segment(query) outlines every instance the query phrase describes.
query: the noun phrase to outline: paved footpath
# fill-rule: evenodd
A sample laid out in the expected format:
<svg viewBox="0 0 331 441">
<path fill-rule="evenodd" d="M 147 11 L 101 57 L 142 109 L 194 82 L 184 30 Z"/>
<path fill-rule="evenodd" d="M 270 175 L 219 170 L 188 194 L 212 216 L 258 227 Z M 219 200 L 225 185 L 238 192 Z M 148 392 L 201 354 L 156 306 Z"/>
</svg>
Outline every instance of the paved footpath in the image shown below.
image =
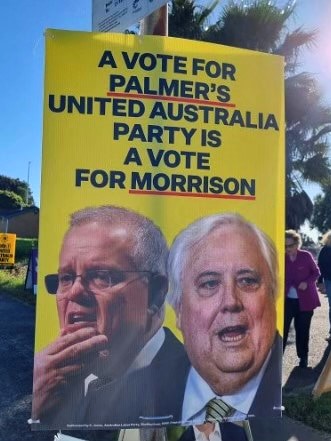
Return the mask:
<svg viewBox="0 0 331 441">
<path fill-rule="evenodd" d="M 328 305 L 326 297 L 320 293 L 321 307 L 316 309 L 312 320 L 310 340 L 309 361 L 309 365 L 308 369 L 303 369 L 298 367 L 298 361 L 295 348 L 295 337 L 293 328 L 291 329 L 283 360 L 283 394 L 294 395 L 301 392 L 307 393 L 311 392 L 322 370 L 331 348 L 324 339 L 328 334 Z M 271 421 L 261 421 L 257 420 L 251 423 L 254 441 L 331 441 L 331 434 L 322 433 L 291 419 L 284 416 L 281 420 Z"/>
<path fill-rule="evenodd" d="M 55 432 L 31 432 L 26 420 L 30 417 L 32 380 L 34 328 L 34 308 L 4 294 L 0 293 L 0 392 L 0 441 L 54 441 Z M 310 356 L 310 369 L 303 370 L 296 367 L 297 363 L 294 345 L 293 332 L 290 336 L 284 359 L 283 388 L 284 393 L 295 393 L 303 389 L 312 388 L 318 377 L 330 348 L 324 340 L 327 333 L 327 305 L 325 297 L 321 295 L 322 307 L 317 310 L 313 319 Z M 331 441 L 331 435 L 322 433 L 284 416 L 282 419 L 268 420 L 256 420 L 251 423 L 254 441 Z M 112 438 L 109 433 L 94 432 L 83 438 L 82 434 L 72 431 L 69 435 L 96 441 L 107 441 Z"/>
<path fill-rule="evenodd" d="M 283 416 L 281 420 L 266 420 L 262 421 L 256 420 L 251 423 L 251 427 L 254 441 L 331 441 L 331 434 L 327 434 L 313 429 L 299 422 L 293 420 L 285 416 Z"/>
<path fill-rule="evenodd" d="M 34 323 L 34 315 L 35 311 L 33 307 L 0 293 L 0 318 L 1 316 L 0 344 L 0 441 L 40 441 L 53 440 L 54 436 L 49 433 L 31 433 L 27 420 L 30 416 L 32 381 L 33 357 Z"/>
</svg>

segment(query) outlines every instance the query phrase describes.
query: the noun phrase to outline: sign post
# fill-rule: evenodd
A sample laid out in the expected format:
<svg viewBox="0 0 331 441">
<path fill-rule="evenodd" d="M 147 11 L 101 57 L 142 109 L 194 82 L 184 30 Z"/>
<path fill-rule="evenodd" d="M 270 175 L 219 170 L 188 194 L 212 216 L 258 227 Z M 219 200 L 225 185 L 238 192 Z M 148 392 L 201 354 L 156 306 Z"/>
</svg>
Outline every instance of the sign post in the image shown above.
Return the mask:
<svg viewBox="0 0 331 441">
<path fill-rule="evenodd" d="M 143 19 L 141 23 L 141 35 L 153 35 L 168 36 L 168 8 L 167 3 L 160 8 L 154 12 Z"/>
<path fill-rule="evenodd" d="M 38 262 L 38 249 L 33 248 L 35 249 L 32 249 L 30 254 L 28 266 L 28 269 L 25 282 L 25 289 L 32 289 L 34 294 L 36 295 L 37 293 L 37 284 Z"/>
<path fill-rule="evenodd" d="M 144 32 L 145 34 L 166 35 L 166 29 L 162 23 L 166 23 L 167 11 L 167 7 L 166 0 L 93 0 L 92 5 L 92 31 L 97 32 L 123 32 L 131 26 L 137 23 L 141 20 L 147 17 L 148 25 L 155 22 L 155 32 L 148 31 Z M 154 25 L 152 27 L 154 30 Z"/>
</svg>

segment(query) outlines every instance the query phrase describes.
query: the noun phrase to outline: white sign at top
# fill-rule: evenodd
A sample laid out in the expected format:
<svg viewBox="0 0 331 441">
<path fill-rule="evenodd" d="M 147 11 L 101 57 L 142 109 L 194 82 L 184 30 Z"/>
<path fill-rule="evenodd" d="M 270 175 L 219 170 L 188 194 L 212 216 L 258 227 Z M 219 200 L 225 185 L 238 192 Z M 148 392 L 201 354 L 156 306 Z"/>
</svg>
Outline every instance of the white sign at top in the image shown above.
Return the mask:
<svg viewBox="0 0 331 441">
<path fill-rule="evenodd" d="M 99 32 L 123 32 L 131 26 L 137 23 L 142 19 L 161 7 L 168 2 L 165 0 L 92 0 L 92 31 Z"/>
</svg>

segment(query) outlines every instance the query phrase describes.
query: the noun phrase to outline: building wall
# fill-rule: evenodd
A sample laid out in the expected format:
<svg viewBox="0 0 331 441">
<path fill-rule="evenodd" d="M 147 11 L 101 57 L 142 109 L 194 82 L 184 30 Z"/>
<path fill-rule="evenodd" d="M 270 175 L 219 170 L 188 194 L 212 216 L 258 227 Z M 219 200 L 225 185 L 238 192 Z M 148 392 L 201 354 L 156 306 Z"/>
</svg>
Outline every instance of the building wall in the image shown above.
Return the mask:
<svg viewBox="0 0 331 441">
<path fill-rule="evenodd" d="M 38 238 L 39 230 L 39 212 L 35 213 L 34 211 L 29 211 L 8 219 L 8 233 L 16 233 L 17 237 L 26 238 Z"/>
</svg>

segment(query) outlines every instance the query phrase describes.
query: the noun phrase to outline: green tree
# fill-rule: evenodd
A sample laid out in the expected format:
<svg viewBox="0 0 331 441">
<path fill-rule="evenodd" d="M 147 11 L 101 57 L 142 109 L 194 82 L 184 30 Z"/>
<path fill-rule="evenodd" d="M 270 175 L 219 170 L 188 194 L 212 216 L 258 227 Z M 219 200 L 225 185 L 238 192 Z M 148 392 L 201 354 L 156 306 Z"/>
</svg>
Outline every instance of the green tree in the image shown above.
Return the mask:
<svg viewBox="0 0 331 441">
<path fill-rule="evenodd" d="M 288 1 L 284 8 L 279 8 L 274 1 L 267 0 L 248 0 L 244 2 L 237 2 L 233 1 L 223 8 L 217 21 L 207 29 L 203 28 L 203 21 L 200 28 L 201 40 L 285 56 L 285 105 L 286 127 L 286 227 L 298 229 L 312 215 L 313 203 L 304 189 L 305 183 L 312 182 L 322 184 L 331 171 L 328 159 L 328 150 L 329 146 L 327 136 L 331 131 L 331 109 L 323 104 L 316 80 L 311 74 L 304 72 L 299 72 L 299 57 L 302 49 L 306 47 L 310 48 L 314 45 L 315 33 L 305 31 L 300 27 L 291 32 L 287 30 L 288 20 L 293 16 L 295 8 L 293 2 Z M 194 15 L 186 15 L 187 20 L 192 19 L 192 26 L 196 26 L 200 23 Z M 189 23 L 185 23 L 183 29 L 190 29 Z M 172 0 L 177 4 L 178 0 Z M 194 4 L 190 7 L 194 10 Z"/>
<path fill-rule="evenodd" d="M 8 177 L 4 175 L 0 175 L 0 191 L 6 192 L 5 191 L 13 193 L 17 195 L 21 198 L 23 206 L 28 205 L 26 206 L 34 205 L 34 201 L 31 190 L 27 182 L 21 180 Z M 15 207 L 9 206 L 7 207 L 0 207 L 3 208 L 17 208 Z M 8 200 L 10 206 L 10 197 Z M 25 202 L 27 198 L 27 203 Z M 15 206 L 15 201 L 14 204 Z"/>
<path fill-rule="evenodd" d="M 315 80 L 308 74 L 302 73 L 288 78 L 286 82 L 286 120 L 287 124 L 286 133 L 286 146 L 287 150 L 286 161 L 286 175 L 287 225 L 291 228 L 298 228 L 306 219 L 310 219 L 313 212 L 313 205 L 303 187 L 306 182 L 314 182 L 323 185 L 330 174 L 330 166 L 328 156 L 329 145 L 327 135 L 331 130 L 331 110 L 323 105 L 321 96 Z"/>
<path fill-rule="evenodd" d="M 323 105 L 322 99 L 316 81 L 313 76 L 305 72 L 298 73 L 300 50 L 304 47 L 310 47 L 314 44 L 315 34 L 298 28 L 291 32 L 286 31 L 287 22 L 294 12 L 295 7 L 292 2 L 288 2 L 284 8 L 278 8 L 275 3 L 268 0 L 254 0 L 247 4 L 237 4 L 233 2 L 225 8 L 219 21 L 209 29 L 206 36 L 209 41 L 216 41 L 226 44 L 285 56 L 285 106 L 286 128 L 286 227 L 298 229 L 305 220 L 311 217 L 313 210 L 313 204 L 303 187 L 308 181 L 322 184 L 330 173 L 330 165 L 328 159 L 328 141 L 326 135 L 331 132 L 331 109 Z"/>
<path fill-rule="evenodd" d="M 20 208 L 25 206 L 25 204 L 21 196 L 11 191 L 5 190 L 0 190 L 0 209 L 15 209 Z"/>
<path fill-rule="evenodd" d="M 331 229 L 331 182 L 324 185 L 323 190 L 323 194 L 320 194 L 315 198 L 313 216 L 311 221 L 311 225 L 319 230 L 323 235 L 327 231 Z"/>
<path fill-rule="evenodd" d="M 266 0 L 250 0 L 243 2 L 238 2 L 232 1 L 222 9 L 220 16 L 216 23 L 207 30 L 205 34 L 205 40 L 217 43 L 264 52 L 275 53 L 278 49 L 285 23 L 291 15 L 293 11 L 293 7 L 288 4 L 284 9 L 279 9 L 272 1 Z"/>
<path fill-rule="evenodd" d="M 194 1 L 188 0 L 173 0 L 170 7 L 168 31 L 169 35 L 174 37 L 191 39 L 196 40 L 203 40 L 205 36 L 205 27 L 207 22 L 208 22 L 212 12 L 218 4 L 218 0 L 216 0 L 206 7 L 195 4 Z"/>
</svg>

